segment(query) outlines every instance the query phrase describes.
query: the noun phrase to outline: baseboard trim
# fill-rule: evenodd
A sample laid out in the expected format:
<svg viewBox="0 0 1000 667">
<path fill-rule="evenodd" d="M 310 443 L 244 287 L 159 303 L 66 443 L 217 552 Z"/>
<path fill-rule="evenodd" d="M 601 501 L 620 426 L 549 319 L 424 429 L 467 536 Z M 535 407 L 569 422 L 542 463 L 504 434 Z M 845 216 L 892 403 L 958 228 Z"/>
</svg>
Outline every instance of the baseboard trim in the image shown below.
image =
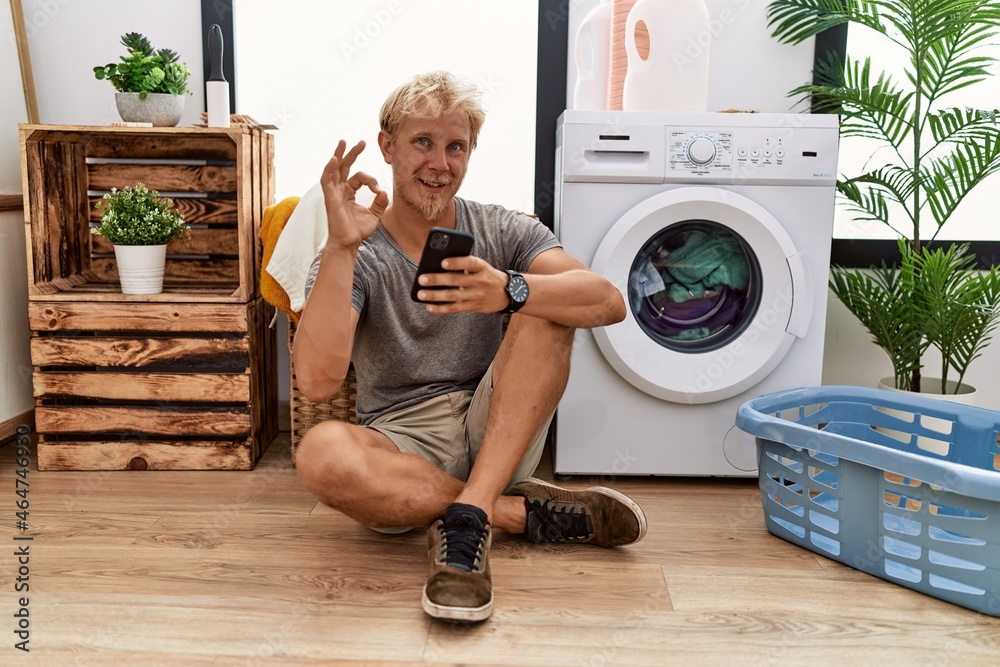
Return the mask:
<svg viewBox="0 0 1000 667">
<path fill-rule="evenodd" d="M 0 195 L 0 212 L 13 211 L 18 211 L 23 210 L 24 206 L 23 200 L 23 196 L 19 194 L 15 195 Z"/>
<path fill-rule="evenodd" d="M 34 410 L 32 409 L 15 416 L 7 420 L 0 422 L 0 444 L 6 444 L 6 442 L 16 436 L 18 427 L 22 426 L 26 426 L 33 432 L 35 428 Z"/>
</svg>

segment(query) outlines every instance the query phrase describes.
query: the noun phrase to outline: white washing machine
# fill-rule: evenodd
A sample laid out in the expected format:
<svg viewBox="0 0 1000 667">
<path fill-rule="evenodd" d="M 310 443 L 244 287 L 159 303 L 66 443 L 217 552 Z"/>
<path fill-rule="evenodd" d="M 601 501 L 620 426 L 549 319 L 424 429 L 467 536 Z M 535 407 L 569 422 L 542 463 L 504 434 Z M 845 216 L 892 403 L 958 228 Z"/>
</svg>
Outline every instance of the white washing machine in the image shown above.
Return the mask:
<svg viewBox="0 0 1000 667">
<path fill-rule="evenodd" d="M 567 251 L 619 287 L 629 311 L 623 323 L 577 332 L 568 387 L 557 411 L 553 467 L 557 474 L 745 476 L 757 474 L 754 440 L 734 427 L 737 409 L 746 399 L 769 392 L 821 383 L 838 146 L 836 115 L 756 114 L 679 114 L 566 110 L 557 125 L 555 230 Z"/>
</svg>

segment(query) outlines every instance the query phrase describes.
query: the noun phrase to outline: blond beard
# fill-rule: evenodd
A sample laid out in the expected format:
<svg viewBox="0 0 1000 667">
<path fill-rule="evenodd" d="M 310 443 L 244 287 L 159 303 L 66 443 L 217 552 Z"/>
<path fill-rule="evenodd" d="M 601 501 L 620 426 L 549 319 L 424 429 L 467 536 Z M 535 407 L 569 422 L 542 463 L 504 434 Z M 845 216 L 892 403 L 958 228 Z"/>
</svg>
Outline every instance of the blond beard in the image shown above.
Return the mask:
<svg viewBox="0 0 1000 667">
<path fill-rule="evenodd" d="M 432 195 L 422 201 L 415 201 L 408 196 L 404 188 L 400 187 L 398 179 L 394 182 L 394 190 L 399 198 L 408 206 L 418 213 L 428 221 L 433 221 L 437 220 L 444 215 L 452 201 L 452 197 Z"/>
</svg>

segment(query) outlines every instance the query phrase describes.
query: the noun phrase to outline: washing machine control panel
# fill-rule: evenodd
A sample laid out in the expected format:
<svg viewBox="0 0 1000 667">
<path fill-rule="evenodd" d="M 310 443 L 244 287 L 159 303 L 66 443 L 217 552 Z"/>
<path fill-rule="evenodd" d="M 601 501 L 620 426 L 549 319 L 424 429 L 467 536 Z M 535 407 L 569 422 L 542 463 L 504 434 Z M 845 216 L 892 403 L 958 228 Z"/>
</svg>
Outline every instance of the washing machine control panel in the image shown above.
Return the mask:
<svg viewBox="0 0 1000 667">
<path fill-rule="evenodd" d="M 723 131 L 670 131 L 668 139 L 668 170 L 674 172 L 697 173 L 714 173 L 731 171 L 733 162 L 733 136 L 731 132 Z"/>
</svg>

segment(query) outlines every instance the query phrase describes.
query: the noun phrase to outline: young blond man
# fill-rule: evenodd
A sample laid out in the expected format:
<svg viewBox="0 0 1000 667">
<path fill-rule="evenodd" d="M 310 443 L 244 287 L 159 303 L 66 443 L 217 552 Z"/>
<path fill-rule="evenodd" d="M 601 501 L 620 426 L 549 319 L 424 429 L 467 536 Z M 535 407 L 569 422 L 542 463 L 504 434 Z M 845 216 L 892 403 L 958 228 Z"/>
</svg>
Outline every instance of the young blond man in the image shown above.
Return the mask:
<svg viewBox="0 0 1000 667">
<path fill-rule="evenodd" d="M 565 252 L 548 228 L 526 215 L 457 198 L 485 116 L 475 87 L 442 71 L 416 76 L 393 92 L 381 108 L 378 146 L 393 175 L 393 201 L 371 176 L 350 170 L 365 146 L 362 141 L 349 150 L 341 140 L 321 177 L 330 238 L 313 263 L 294 347 L 299 388 L 309 400 L 322 401 L 340 390 L 352 358 L 357 372 L 359 426 L 329 420 L 308 431 L 297 452 L 297 469 L 305 486 L 323 503 L 378 531 L 390 533 L 427 525 L 432 571 L 423 592 L 423 610 L 437 618 L 478 621 L 489 618 L 494 598 L 488 557 L 493 527 L 539 542 L 587 542 L 602 546 L 622 546 L 642 539 L 647 525 L 641 509 L 627 496 L 600 486 L 573 493 L 531 477 L 542 453 L 547 428 L 567 382 L 574 329 L 607 326 L 625 318 L 625 306 L 619 290 Z M 410 288 L 425 241 L 432 227 L 462 230 L 475 236 L 472 255 L 445 260 L 444 272 L 425 275 L 418 296 L 423 303 L 411 301 Z M 363 186 L 376 195 L 370 207 L 357 204 L 354 196 Z M 512 313 L 505 335 L 502 331 L 503 313 Z"/>
</svg>

